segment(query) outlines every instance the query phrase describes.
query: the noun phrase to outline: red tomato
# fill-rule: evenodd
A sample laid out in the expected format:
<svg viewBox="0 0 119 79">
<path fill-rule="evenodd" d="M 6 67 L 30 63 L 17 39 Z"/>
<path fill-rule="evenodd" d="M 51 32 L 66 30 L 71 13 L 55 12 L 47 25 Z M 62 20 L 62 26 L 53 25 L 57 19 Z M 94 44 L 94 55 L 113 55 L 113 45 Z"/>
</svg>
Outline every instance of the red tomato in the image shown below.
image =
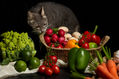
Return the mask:
<svg viewBox="0 0 119 79">
<path fill-rule="evenodd" d="M 46 75 L 48 76 L 52 76 L 53 72 L 53 69 L 49 67 L 46 67 L 45 72 Z"/>
<path fill-rule="evenodd" d="M 84 43 L 83 45 L 82 43 L 82 48 L 89 49 L 89 43 Z"/>
<path fill-rule="evenodd" d="M 48 57 L 52 58 L 51 59 L 53 63 L 54 61 L 55 65 L 57 61 L 57 56 L 53 55 Z"/>
<path fill-rule="evenodd" d="M 43 63 L 43 65 L 48 66 L 49 65 L 47 61 L 45 60 Z"/>
<path fill-rule="evenodd" d="M 94 34 L 92 34 L 91 39 L 92 42 L 96 42 L 97 38 L 98 37 Z"/>
<path fill-rule="evenodd" d="M 101 39 L 98 35 L 97 37 L 97 42 L 96 40 L 97 45 L 99 45 L 101 40 Z"/>
<path fill-rule="evenodd" d="M 57 65 L 53 65 L 52 67 L 54 74 L 59 74 L 60 73 L 60 69 Z"/>
<path fill-rule="evenodd" d="M 91 40 L 91 33 L 87 33 L 89 34 L 85 35 L 85 38 L 84 38 L 87 43 L 88 41 L 88 44 Z"/>
<path fill-rule="evenodd" d="M 83 35 L 86 35 L 90 33 L 89 31 L 84 31 Z"/>
<path fill-rule="evenodd" d="M 45 72 L 46 66 L 45 65 L 41 65 L 39 68 L 38 72 L 43 73 Z"/>
<path fill-rule="evenodd" d="M 86 43 L 85 42 L 85 38 L 83 37 L 79 40 L 78 44 L 82 46 L 82 44 Z"/>
</svg>

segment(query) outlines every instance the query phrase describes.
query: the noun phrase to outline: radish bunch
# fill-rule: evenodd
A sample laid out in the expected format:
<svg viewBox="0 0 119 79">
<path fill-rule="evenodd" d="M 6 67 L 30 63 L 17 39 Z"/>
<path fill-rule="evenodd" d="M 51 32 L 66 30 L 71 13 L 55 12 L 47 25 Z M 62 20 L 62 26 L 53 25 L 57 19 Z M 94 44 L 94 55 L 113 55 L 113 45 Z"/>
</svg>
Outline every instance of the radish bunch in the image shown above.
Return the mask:
<svg viewBox="0 0 119 79">
<path fill-rule="evenodd" d="M 67 41 L 65 41 L 65 36 L 64 38 L 65 32 L 63 29 L 53 28 L 54 29 L 50 28 L 48 30 L 47 28 L 45 35 L 44 34 L 44 39 L 47 45 L 53 47 L 58 48 L 62 48 L 66 45 Z"/>
</svg>

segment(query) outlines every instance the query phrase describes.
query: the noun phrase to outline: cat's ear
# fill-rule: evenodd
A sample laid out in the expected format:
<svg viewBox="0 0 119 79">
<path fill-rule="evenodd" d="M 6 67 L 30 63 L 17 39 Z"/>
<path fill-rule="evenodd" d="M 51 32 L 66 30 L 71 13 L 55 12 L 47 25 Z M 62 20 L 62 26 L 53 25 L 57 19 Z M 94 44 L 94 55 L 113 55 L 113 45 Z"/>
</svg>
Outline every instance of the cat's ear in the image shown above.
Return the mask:
<svg viewBox="0 0 119 79">
<path fill-rule="evenodd" d="M 43 18 L 46 18 L 45 11 L 44 12 L 44 7 L 41 7 L 40 14 Z"/>
<path fill-rule="evenodd" d="M 33 17 L 33 13 L 30 11 L 28 11 L 28 15 L 31 20 Z"/>
</svg>

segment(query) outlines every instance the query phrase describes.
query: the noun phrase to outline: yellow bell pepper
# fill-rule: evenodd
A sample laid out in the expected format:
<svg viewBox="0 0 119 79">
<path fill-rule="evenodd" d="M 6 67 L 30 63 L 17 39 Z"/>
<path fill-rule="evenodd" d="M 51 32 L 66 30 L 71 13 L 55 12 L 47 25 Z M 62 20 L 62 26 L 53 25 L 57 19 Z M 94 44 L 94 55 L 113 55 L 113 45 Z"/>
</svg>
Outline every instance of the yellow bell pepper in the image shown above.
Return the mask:
<svg viewBox="0 0 119 79">
<path fill-rule="evenodd" d="M 79 43 L 75 40 L 73 39 L 69 40 L 68 39 L 67 45 L 66 43 L 65 48 L 75 48 L 73 47 L 81 48 L 75 43 Z"/>
</svg>

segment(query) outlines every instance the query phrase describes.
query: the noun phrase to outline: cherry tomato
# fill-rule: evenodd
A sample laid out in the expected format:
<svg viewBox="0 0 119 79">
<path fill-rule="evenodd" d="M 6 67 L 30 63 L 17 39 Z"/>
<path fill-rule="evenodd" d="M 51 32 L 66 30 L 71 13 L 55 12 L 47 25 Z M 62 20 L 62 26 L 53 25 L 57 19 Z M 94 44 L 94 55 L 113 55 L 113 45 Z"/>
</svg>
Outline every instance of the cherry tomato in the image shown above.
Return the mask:
<svg viewBox="0 0 119 79">
<path fill-rule="evenodd" d="M 86 35 L 90 33 L 89 31 L 86 31 L 82 34 L 85 35 Z"/>
<path fill-rule="evenodd" d="M 97 42 L 96 40 L 97 45 L 99 45 L 101 40 L 101 39 L 98 35 L 97 37 Z"/>
<path fill-rule="evenodd" d="M 79 40 L 78 44 L 82 46 L 82 44 L 84 44 L 86 42 L 84 37 L 83 37 Z"/>
<path fill-rule="evenodd" d="M 91 41 L 96 43 L 99 44 L 100 42 L 100 37 L 94 34 L 91 36 Z"/>
<path fill-rule="evenodd" d="M 46 75 L 48 76 L 52 76 L 53 72 L 53 69 L 49 67 L 46 67 L 45 72 Z"/>
<path fill-rule="evenodd" d="M 45 60 L 43 63 L 43 65 L 48 66 L 49 65 L 47 61 Z"/>
<path fill-rule="evenodd" d="M 98 37 L 94 34 L 92 34 L 91 39 L 92 42 L 96 42 L 97 38 Z"/>
<path fill-rule="evenodd" d="M 57 56 L 53 55 L 50 55 L 52 56 L 48 56 L 51 58 L 52 62 L 56 63 L 57 61 Z"/>
<path fill-rule="evenodd" d="M 43 73 L 45 73 L 46 66 L 45 65 L 41 65 L 39 68 L 38 72 Z"/>
<path fill-rule="evenodd" d="M 83 45 L 82 43 L 82 48 L 89 49 L 89 43 L 84 43 Z"/>
<path fill-rule="evenodd" d="M 53 65 L 52 67 L 54 74 L 59 74 L 60 73 L 60 69 L 57 65 Z"/>
</svg>

